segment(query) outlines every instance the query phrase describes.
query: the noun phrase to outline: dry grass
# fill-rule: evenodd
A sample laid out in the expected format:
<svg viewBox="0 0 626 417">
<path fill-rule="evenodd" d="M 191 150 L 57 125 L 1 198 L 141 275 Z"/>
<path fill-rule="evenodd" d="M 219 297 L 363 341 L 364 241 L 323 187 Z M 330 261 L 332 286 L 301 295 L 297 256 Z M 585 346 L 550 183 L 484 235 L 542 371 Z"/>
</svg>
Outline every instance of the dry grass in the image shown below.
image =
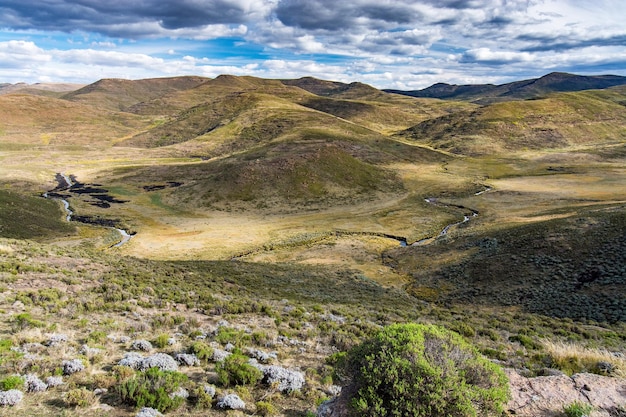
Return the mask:
<svg viewBox="0 0 626 417">
<path fill-rule="evenodd" d="M 602 373 L 599 364 L 609 364 L 612 368 L 611 375 L 622 378 L 626 377 L 626 358 L 608 350 L 603 348 L 593 348 L 582 346 L 578 344 L 547 340 L 541 341 L 541 343 L 546 352 L 558 368 L 569 374 L 580 372 L 598 372 Z"/>
</svg>

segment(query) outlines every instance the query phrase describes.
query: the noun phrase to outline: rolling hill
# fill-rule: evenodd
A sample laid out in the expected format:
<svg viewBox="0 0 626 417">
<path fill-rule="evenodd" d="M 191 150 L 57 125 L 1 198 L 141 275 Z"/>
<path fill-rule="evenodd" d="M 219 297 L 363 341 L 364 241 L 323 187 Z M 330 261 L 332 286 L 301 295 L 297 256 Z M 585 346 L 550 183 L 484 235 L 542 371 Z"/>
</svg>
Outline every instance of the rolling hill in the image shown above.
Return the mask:
<svg viewBox="0 0 626 417">
<path fill-rule="evenodd" d="M 611 89 L 586 91 L 570 93 L 556 93 L 541 99 L 497 103 L 478 108 L 474 110 L 456 113 L 425 121 L 404 131 L 399 135 L 436 148 L 463 155 L 480 155 L 528 150 L 567 148 L 582 145 L 597 145 L 619 143 L 626 139 L 626 115 L 624 104 L 626 100 L 626 87 L 616 87 Z"/>
</svg>

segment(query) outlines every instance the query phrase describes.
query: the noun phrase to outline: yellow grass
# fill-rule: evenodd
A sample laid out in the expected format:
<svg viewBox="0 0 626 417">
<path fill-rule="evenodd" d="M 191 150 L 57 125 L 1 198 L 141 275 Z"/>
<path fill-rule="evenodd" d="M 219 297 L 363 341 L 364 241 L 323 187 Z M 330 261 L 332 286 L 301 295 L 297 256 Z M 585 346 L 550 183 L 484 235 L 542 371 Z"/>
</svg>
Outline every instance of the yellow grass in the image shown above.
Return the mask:
<svg viewBox="0 0 626 417">
<path fill-rule="evenodd" d="M 621 378 L 626 377 L 626 359 L 615 355 L 606 349 L 589 348 L 577 344 L 560 342 L 556 342 L 548 340 L 544 340 L 542 344 L 544 348 L 556 364 L 567 373 L 569 372 L 574 373 L 582 371 L 591 371 L 597 369 L 598 362 L 609 363 L 614 367 L 613 375 Z"/>
</svg>

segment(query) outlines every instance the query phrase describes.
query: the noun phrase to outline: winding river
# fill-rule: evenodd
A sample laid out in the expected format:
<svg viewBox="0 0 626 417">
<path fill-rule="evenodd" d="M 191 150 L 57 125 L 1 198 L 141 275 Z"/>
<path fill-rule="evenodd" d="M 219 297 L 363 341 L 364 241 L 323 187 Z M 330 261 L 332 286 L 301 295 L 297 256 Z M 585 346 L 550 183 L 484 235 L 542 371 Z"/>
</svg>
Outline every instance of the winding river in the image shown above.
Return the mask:
<svg viewBox="0 0 626 417">
<path fill-rule="evenodd" d="M 58 192 L 70 191 L 71 188 L 75 185 L 70 176 L 59 172 L 56 177 L 58 184 L 54 190 L 43 193 L 43 198 L 57 199 L 62 202 L 66 215 L 66 221 L 73 221 L 74 212 L 71 209 L 69 201 L 61 196 Z M 113 229 L 120 234 L 120 241 L 110 247 L 119 247 L 127 243 L 131 239 L 132 235 L 127 232 L 126 230 L 114 227 L 104 226 L 100 226 Z M 85 221 L 75 220 L 85 224 L 92 224 L 92 223 Z"/>
</svg>

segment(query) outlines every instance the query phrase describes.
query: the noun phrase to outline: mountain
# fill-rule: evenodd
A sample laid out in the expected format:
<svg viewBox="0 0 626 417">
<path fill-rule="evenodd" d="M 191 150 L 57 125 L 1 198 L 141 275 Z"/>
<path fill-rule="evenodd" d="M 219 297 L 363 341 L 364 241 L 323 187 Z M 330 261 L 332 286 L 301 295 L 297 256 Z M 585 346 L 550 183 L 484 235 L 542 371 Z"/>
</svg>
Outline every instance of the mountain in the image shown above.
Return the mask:
<svg viewBox="0 0 626 417">
<path fill-rule="evenodd" d="M 76 90 L 84 86 L 83 84 L 65 83 L 37 83 L 33 84 L 21 83 L 12 84 L 6 83 L 0 83 L 0 95 L 17 92 L 26 94 L 41 95 L 59 96 L 68 92 Z"/>
<path fill-rule="evenodd" d="M 397 90 L 383 90 L 387 92 L 417 97 L 436 98 L 450 100 L 461 100 L 484 104 L 502 101 L 531 99 L 541 97 L 554 92 L 570 92 L 594 89 L 603 89 L 626 84 L 626 77 L 614 75 L 584 76 L 557 72 L 553 72 L 542 77 L 499 85 L 488 84 L 476 85 L 453 85 L 442 83 L 438 83 L 422 90 L 407 91 Z"/>
</svg>

